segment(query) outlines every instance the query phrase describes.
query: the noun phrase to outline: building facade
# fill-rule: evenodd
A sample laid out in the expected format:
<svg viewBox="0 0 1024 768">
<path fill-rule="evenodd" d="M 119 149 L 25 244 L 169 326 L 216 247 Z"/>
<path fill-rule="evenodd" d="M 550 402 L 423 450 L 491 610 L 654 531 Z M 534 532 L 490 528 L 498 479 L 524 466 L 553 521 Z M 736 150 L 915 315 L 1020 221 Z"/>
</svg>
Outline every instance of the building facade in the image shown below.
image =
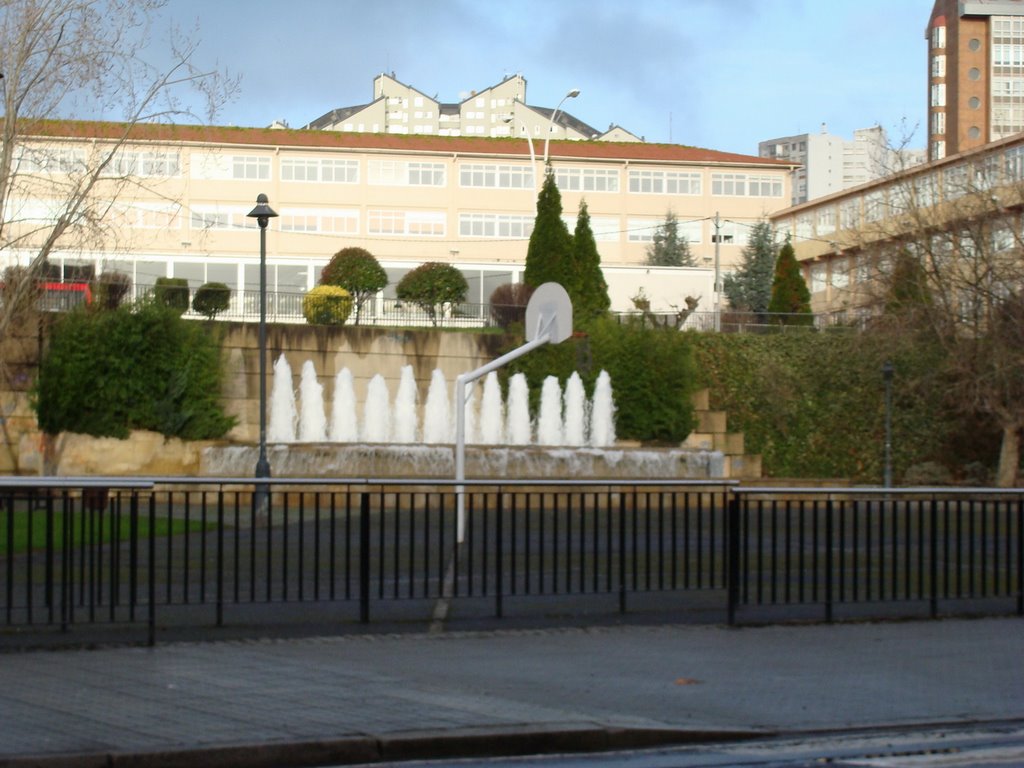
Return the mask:
<svg viewBox="0 0 1024 768">
<path fill-rule="evenodd" d="M 842 315 L 876 312 L 888 273 L 900 248 L 923 249 L 937 269 L 945 269 L 961 255 L 973 255 L 984 249 L 1005 257 L 1008 264 L 1019 264 L 1022 235 L 1020 212 L 1024 203 L 1024 133 L 973 150 L 930 162 L 870 183 L 774 213 L 770 218 L 780 237 L 790 237 L 811 294 L 812 312 Z M 1015 274 L 1024 272 L 1014 267 L 1005 271 Z"/>
<path fill-rule="evenodd" d="M 527 81 L 521 74 L 507 76 L 501 82 L 478 91 L 465 93 L 459 102 L 444 103 L 399 80 L 392 74 L 379 74 L 373 81 L 373 100 L 367 104 L 336 108 L 309 123 L 304 128 L 347 132 L 490 137 L 529 137 L 532 141 L 568 140 L 643 141 L 621 126 L 613 125 L 603 132 L 585 123 L 562 109 L 527 105 L 526 101 Z M 574 90 L 568 93 L 565 101 L 580 93 Z"/>
<path fill-rule="evenodd" d="M 259 286 L 258 240 L 253 219 L 247 217 L 258 193 L 266 193 L 279 217 L 271 220 L 267 238 L 268 291 L 301 295 L 316 285 L 322 268 L 341 247 L 362 246 L 375 255 L 390 275 L 386 299 L 404 273 L 426 261 L 452 262 L 466 275 L 472 289 L 467 302 L 485 304 L 496 286 L 521 280 L 543 169 L 540 159 L 523 140 L 320 131 L 137 125 L 110 162 L 106 176 L 76 216 L 105 216 L 101 235 L 72 241 L 73 229 L 57 243 L 49 259 L 66 277 L 84 266 L 127 273 L 138 291 L 153 285 L 158 277 L 184 277 L 193 290 L 205 282 L 226 282 L 238 302 L 253 297 Z M 669 309 L 689 294 L 703 297 L 700 309 L 711 309 L 715 255 L 726 272 L 737 263 L 752 225 L 789 203 L 791 163 L 674 145 L 599 142 L 551 141 L 551 167 L 561 191 L 565 221 L 572 232 L 580 202 L 586 201 L 615 310 L 631 310 L 630 298 L 642 289 L 656 309 Z M 24 141 L 17 168 L 32 170 L 30 188 L 7 202 L 3 266 L 29 263 L 60 206 L 62 190 L 75 169 L 92 167 L 124 131 L 124 126 L 104 123 L 53 123 Z M 697 259 L 698 268 L 655 270 L 644 266 L 647 247 L 671 210 Z"/>
<path fill-rule="evenodd" d="M 1020 0 L 936 0 L 925 34 L 928 44 L 928 158 L 934 160 L 976 148 L 1024 130 L 1024 2 Z"/>
</svg>

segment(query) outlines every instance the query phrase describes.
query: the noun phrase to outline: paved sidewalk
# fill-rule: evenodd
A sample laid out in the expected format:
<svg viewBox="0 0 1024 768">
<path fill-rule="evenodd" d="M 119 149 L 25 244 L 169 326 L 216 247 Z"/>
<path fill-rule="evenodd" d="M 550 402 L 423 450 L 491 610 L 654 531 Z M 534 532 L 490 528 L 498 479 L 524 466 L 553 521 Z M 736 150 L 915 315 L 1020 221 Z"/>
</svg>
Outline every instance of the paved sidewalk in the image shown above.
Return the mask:
<svg viewBox="0 0 1024 768">
<path fill-rule="evenodd" d="M 0 765 L 100 766 L 141 765 L 273 766 L 426 757 L 620 748 L 769 733 L 1024 718 L 1024 619 L 1005 618 L 887 623 L 731 628 L 708 626 L 615 627 L 165 644 L 156 647 L 21 652 L 0 655 Z"/>
</svg>

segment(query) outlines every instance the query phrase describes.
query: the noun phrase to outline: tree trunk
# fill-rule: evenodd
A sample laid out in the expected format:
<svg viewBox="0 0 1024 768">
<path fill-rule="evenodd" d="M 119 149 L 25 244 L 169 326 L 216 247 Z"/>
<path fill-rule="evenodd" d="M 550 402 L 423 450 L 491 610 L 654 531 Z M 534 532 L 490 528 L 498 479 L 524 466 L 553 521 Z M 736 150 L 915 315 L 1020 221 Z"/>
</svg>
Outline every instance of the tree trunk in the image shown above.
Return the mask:
<svg viewBox="0 0 1024 768">
<path fill-rule="evenodd" d="M 1007 488 L 1016 486 L 1020 458 L 1021 436 L 1021 425 L 1017 424 L 1003 425 L 1003 432 L 996 485 L 1002 488 Z"/>
</svg>

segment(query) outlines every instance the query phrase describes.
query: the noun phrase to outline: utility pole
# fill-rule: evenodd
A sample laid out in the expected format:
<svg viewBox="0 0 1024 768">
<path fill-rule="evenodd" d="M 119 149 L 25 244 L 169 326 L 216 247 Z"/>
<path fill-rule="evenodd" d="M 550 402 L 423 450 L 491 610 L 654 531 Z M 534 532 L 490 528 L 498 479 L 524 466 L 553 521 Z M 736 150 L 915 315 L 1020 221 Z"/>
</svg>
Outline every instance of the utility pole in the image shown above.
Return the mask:
<svg viewBox="0 0 1024 768">
<path fill-rule="evenodd" d="M 716 331 L 721 331 L 721 313 L 720 300 L 722 289 L 720 267 L 720 241 L 721 243 L 720 230 L 721 226 L 719 212 L 716 211 L 713 222 L 715 229 L 715 233 L 713 237 L 714 249 L 714 322 Z"/>
</svg>

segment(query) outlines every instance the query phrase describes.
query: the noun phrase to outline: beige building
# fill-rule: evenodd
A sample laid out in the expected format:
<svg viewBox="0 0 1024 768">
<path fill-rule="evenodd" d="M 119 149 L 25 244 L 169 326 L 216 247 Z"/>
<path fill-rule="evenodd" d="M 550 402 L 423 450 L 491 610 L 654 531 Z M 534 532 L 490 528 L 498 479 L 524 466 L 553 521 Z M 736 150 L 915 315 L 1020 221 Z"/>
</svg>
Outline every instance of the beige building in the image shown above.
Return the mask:
<svg viewBox="0 0 1024 768">
<path fill-rule="evenodd" d="M 770 217 L 780 237 L 790 236 L 811 295 L 813 312 L 837 314 L 839 319 L 864 312 L 870 313 L 878 297 L 876 278 L 893 264 L 892 258 L 900 247 L 923 248 L 936 263 L 955 258 L 966 248 L 995 248 L 1012 255 L 1022 242 L 1020 212 L 1024 194 L 1024 133 L 976 149 L 914 167 L 895 175 L 780 211 Z"/>
<path fill-rule="evenodd" d="M 233 313 L 249 310 L 259 298 L 258 229 L 248 216 L 259 193 L 265 193 L 279 217 L 271 220 L 267 235 L 268 291 L 281 296 L 299 296 L 314 286 L 331 255 L 345 246 L 364 246 L 380 260 L 391 280 L 385 299 L 405 272 L 426 261 L 452 262 L 462 270 L 470 283 L 469 303 L 485 303 L 496 286 L 521 279 L 543 169 L 537 146 L 515 139 L 321 131 L 138 125 L 109 166 L 106 179 L 90 197 L 80 215 L 104 215 L 102 238 L 74 239 L 74 229 L 58 242 L 49 259 L 67 276 L 82 265 L 129 274 L 136 290 L 144 290 L 161 277 L 185 277 L 193 289 L 211 280 L 233 287 Z M 681 305 L 684 295 L 702 296 L 701 309 L 711 309 L 715 254 L 724 273 L 737 263 L 748 233 L 756 221 L 783 208 L 789 201 L 792 163 L 675 145 L 553 140 L 550 145 L 551 165 L 561 192 L 566 223 L 572 231 L 580 202 L 586 200 L 615 311 L 632 309 L 630 298 L 642 288 L 657 310 Z M 1 266 L 27 263 L 38 250 L 38 237 L 32 231 L 54 220 L 67 181 L 109 149 L 125 127 L 114 123 L 47 123 L 20 149 L 21 174 L 34 185 L 9 201 Z M 674 212 L 700 266 L 692 269 L 645 268 L 646 249 L 669 211 Z"/>
<path fill-rule="evenodd" d="M 1024 131 L 1024 2 L 1020 0 L 936 0 L 925 34 L 928 44 L 928 143 L 929 159 L 934 160 L 979 147 L 987 143 Z"/>
<path fill-rule="evenodd" d="M 382 73 L 373 80 L 373 100 L 367 104 L 336 108 L 313 121 L 304 128 L 346 132 L 457 136 L 529 138 L 533 141 L 566 140 L 643 141 L 640 137 L 619 126 L 613 125 L 603 132 L 587 124 L 560 108 L 580 93 L 573 88 L 556 108 L 531 106 L 526 103 L 527 80 L 520 74 L 507 76 L 499 83 L 483 89 L 462 94 L 459 103 L 443 103 L 419 90 L 396 79 L 395 75 Z"/>
</svg>

